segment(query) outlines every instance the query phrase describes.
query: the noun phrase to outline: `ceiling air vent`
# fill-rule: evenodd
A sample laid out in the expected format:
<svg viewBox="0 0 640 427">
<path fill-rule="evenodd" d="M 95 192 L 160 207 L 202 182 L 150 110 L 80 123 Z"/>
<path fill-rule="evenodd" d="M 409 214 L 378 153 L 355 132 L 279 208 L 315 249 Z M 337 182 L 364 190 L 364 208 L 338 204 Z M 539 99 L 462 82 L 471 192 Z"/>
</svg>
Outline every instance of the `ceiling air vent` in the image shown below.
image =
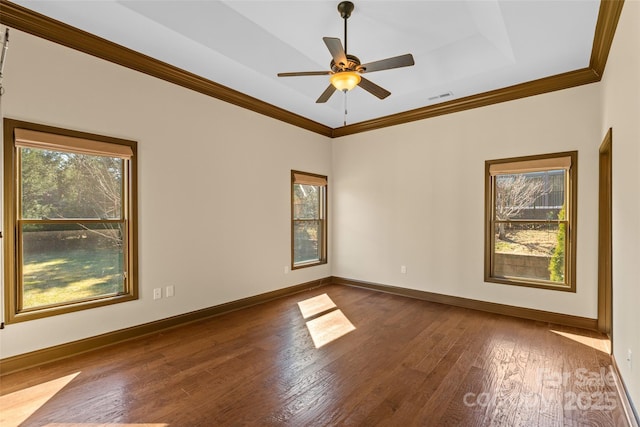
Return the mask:
<svg viewBox="0 0 640 427">
<path fill-rule="evenodd" d="M 434 96 L 428 98 L 429 101 L 432 101 L 441 99 L 449 97 L 450 97 L 454 94 L 451 92 L 447 92 L 442 94 Z"/>
</svg>

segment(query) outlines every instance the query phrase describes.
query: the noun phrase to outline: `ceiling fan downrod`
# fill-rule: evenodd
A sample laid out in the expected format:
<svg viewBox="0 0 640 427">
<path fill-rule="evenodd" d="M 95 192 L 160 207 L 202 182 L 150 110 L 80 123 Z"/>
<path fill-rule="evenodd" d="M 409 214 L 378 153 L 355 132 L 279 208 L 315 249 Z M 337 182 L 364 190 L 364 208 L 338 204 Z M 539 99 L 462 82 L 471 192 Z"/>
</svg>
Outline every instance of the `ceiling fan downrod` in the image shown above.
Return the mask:
<svg viewBox="0 0 640 427">
<path fill-rule="evenodd" d="M 339 4 L 337 8 L 341 16 L 344 20 L 344 48 L 345 56 L 348 52 L 347 47 L 347 21 L 354 9 L 354 4 L 349 1 L 344 1 Z"/>
</svg>

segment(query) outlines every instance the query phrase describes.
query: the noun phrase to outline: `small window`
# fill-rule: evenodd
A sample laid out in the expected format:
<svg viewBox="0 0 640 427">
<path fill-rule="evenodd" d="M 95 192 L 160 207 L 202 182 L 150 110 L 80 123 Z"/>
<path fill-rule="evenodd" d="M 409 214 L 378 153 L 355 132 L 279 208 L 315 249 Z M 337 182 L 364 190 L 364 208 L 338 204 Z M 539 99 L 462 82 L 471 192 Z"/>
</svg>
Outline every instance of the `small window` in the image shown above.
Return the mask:
<svg viewBox="0 0 640 427">
<path fill-rule="evenodd" d="M 577 193 L 577 152 L 571 152 L 487 161 L 485 191 L 486 204 L 485 245 L 485 281 L 575 292 Z"/>
<path fill-rule="evenodd" d="M 15 231 L 7 234 L 4 247 L 6 258 L 5 280 L 9 323 L 43 317 L 125 301 L 137 298 L 136 276 L 135 187 L 136 142 L 81 133 L 5 119 L 4 173 L 5 177 L 5 229 Z"/>
<path fill-rule="evenodd" d="M 327 210 L 327 177 L 319 175 L 296 171 L 291 171 L 292 193 L 292 269 L 327 263 L 327 222 L 326 218 Z"/>
</svg>

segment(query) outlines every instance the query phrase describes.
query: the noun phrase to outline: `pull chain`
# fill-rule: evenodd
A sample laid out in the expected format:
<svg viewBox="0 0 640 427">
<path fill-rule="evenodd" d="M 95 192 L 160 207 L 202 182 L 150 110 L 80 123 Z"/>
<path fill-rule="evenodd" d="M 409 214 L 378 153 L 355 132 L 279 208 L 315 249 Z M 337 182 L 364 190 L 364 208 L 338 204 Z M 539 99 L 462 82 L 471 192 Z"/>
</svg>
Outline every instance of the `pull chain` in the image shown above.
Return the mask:
<svg viewBox="0 0 640 427">
<path fill-rule="evenodd" d="M 348 91 L 344 90 L 344 118 L 343 125 L 346 126 L 347 124 L 347 118 L 346 120 L 347 114 L 347 92 Z"/>
<path fill-rule="evenodd" d="M 344 19 L 344 47 L 345 57 L 347 54 L 347 20 L 349 16 L 345 14 Z M 347 122 L 347 91 L 346 89 L 342 92 L 344 92 L 344 113 L 343 126 L 346 126 Z M 348 58 L 347 61 L 348 63 Z"/>
</svg>

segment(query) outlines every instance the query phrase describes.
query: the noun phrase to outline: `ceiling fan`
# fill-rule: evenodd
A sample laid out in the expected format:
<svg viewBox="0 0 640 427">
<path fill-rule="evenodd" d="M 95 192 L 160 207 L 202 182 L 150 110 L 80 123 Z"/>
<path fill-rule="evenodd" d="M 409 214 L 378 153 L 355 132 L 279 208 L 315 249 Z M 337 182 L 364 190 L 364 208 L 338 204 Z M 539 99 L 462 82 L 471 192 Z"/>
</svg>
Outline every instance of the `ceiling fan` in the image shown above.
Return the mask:
<svg viewBox="0 0 640 427">
<path fill-rule="evenodd" d="M 389 96 L 390 92 L 367 79 L 361 76 L 362 74 L 414 65 L 414 60 L 412 54 L 407 54 L 380 60 L 364 64 L 355 56 L 347 53 L 347 21 L 354 9 L 354 4 L 349 1 L 344 1 L 338 4 L 338 10 L 344 21 L 344 48 L 339 38 L 325 37 L 322 38 L 333 58 L 330 64 L 330 70 L 324 71 L 312 71 L 300 72 L 278 73 L 278 77 L 329 75 L 331 83 L 315 102 L 318 103 L 325 103 L 337 89 L 346 92 L 358 86 L 372 94 L 380 99 L 384 99 Z"/>
</svg>

